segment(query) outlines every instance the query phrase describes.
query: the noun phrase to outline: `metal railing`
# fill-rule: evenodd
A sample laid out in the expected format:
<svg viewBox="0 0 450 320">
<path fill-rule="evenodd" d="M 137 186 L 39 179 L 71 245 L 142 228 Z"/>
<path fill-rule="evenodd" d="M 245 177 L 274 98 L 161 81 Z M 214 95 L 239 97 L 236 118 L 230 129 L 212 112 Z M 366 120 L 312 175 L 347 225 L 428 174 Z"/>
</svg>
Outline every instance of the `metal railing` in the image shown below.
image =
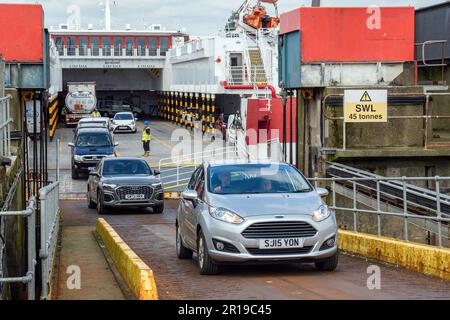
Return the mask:
<svg viewBox="0 0 450 320">
<path fill-rule="evenodd" d="M 274 139 L 271 139 L 267 141 L 268 149 L 268 158 L 275 161 L 284 162 L 285 160 L 283 149 L 282 145 L 278 137 Z"/>
<path fill-rule="evenodd" d="M 10 103 L 11 97 L 12 96 L 8 95 L 0 98 L 0 156 L 6 157 L 11 156 L 11 124 L 13 120 L 10 115 Z"/>
<path fill-rule="evenodd" d="M 29 200 L 27 209 L 23 211 L 6 211 L 0 212 L 0 217 L 23 217 L 27 218 L 27 258 L 28 270 L 25 276 L 20 277 L 4 278 L 0 278 L 0 283 L 22 283 L 27 284 L 27 290 L 28 300 L 35 300 L 35 285 L 36 275 L 35 273 L 37 261 L 36 258 L 36 214 L 37 202 L 34 197 Z"/>
<path fill-rule="evenodd" d="M 430 125 L 430 120 L 435 119 L 450 119 L 450 115 L 430 115 L 430 100 L 432 96 L 450 96 L 450 93 L 428 93 L 424 94 L 392 94 L 388 97 L 401 97 L 410 96 L 425 97 L 425 110 L 424 115 L 404 116 L 398 116 L 388 115 L 387 120 L 411 120 L 415 119 L 420 120 L 420 119 L 424 120 L 424 132 L 423 147 L 426 151 L 429 146 L 429 141 L 428 137 Z M 344 116 L 332 116 L 328 114 L 327 105 L 327 100 L 332 97 L 343 97 L 345 94 L 331 94 L 324 97 L 322 101 L 322 111 L 325 119 L 332 121 L 343 121 L 342 130 L 342 137 L 343 145 L 342 150 L 347 150 L 347 124 Z"/>
<path fill-rule="evenodd" d="M 235 145 L 222 148 L 214 148 L 195 153 L 167 158 L 160 159 L 159 164 L 159 170 L 161 174 L 161 178 L 163 182 L 163 186 L 167 188 L 172 188 L 184 186 L 190 179 L 192 174 L 197 166 L 206 161 L 223 160 L 235 160 L 254 159 L 254 157 L 243 147 L 236 143 Z"/>
<path fill-rule="evenodd" d="M 83 46 L 70 46 L 62 47 L 58 48 L 58 50 L 60 57 L 103 57 L 107 58 L 116 57 L 128 57 L 132 58 L 151 57 L 157 57 L 164 56 L 167 49 L 165 48 L 149 47 L 141 46 L 130 48 L 131 47 L 124 48 L 121 46 L 109 46 L 105 45 L 103 46 L 93 45 L 89 46 L 91 47 Z"/>
<path fill-rule="evenodd" d="M 41 260 L 42 278 L 41 300 L 47 299 L 51 286 L 51 275 L 54 263 L 59 230 L 59 214 L 60 210 L 59 205 L 59 182 L 54 183 L 41 189 L 39 194 L 39 198 L 41 206 L 40 222 L 41 242 L 41 248 L 39 252 L 39 256 Z"/>
<path fill-rule="evenodd" d="M 450 177 L 385 177 L 379 176 L 338 164 L 332 164 L 331 167 L 336 166 L 341 173 L 329 172 L 327 178 L 313 178 L 309 180 L 316 186 L 326 187 L 331 190 L 329 206 L 336 211 L 353 215 L 353 231 L 358 232 L 358 215 L 367 214 L 376 216 L 376 227 L 378 236 L 383 236 L 381 218 L 382 216 L 397 217 L 403 219 L 403 239 L 407 241 L 410 239 L 408 226 L 416 220 L 422 220 L 425 226 L 420 228 L 436 235 L 438 245 L 443 247 L 443 238 L 449 239 L 449 235 L 444 235 L 444 227 L 448 228 L 450 221 L 450 197 L 441 191 L 444 184 L 450 185 Z M 351 200 L 351 206 L 337 205 L 337 195 Z M 434 188 L 426 188 L 411 184 L 412 182 L 419 183 L 434 184 Z M 430 227 L 430 222 L 434 227 Z"/>
<path fill-rule="evenodd" d="M 227 81 L 230 85 L 252 85 L 252 86 L 268 84 L 271 80 L 269 75 L 267 74 L 263 65 L 258 66 L 253 66 L 249 67 L 245 66 L 227 66 L 228 71 L 227 74 L 228 74 Z"/>
<path fill-rule="evenodd" d="M 57 182 L 41 189 L 39 194 L 40 210 L 40 245 L 39 256 L 41 263 L 41 274 L 42 282 L 41 299 L 46 300 L 49 294 L 51 283 L 51 274 L 53 267 L 59 230 L 59 183 Z M 35 300 L 36 284 L 36 274 L 37 256 L 36 251 L 37 247 L 36 234 L 36 225 L 38 201 L 34 196 L 29 201 L 27 209 L 23 211 L 6 211 L 0 212 L 0 217 L 27 217 L 27 233 L 28 271 L 26 275 L 22 277 L 6 278 L 0 278 L 0 283 L 27 283 L 28 300 Z"/>
<path fill-rule="evenodd" d="M 416 49 L 420 47 L 421 57 L 421 64 L 417 63 L 416 66 L 418 68 L 424 68 L 441 67 L 441 79 L 440 83 L 445 85 L 445 69 L 447 65 L 445 62 L 445 47 L 447 43 L 447 40 L 431 40 L 421 43 L 415 43 Z M 431 46 L 434 45 L 441 45 L 441 52 L 440 63 L 427 63 L 431 60 L 427 58 L 427 47 Z M 419 81 L 416 77 L 416 83 Z M 437 60 L 439 59 L 434 59 Z"/>
</svg>

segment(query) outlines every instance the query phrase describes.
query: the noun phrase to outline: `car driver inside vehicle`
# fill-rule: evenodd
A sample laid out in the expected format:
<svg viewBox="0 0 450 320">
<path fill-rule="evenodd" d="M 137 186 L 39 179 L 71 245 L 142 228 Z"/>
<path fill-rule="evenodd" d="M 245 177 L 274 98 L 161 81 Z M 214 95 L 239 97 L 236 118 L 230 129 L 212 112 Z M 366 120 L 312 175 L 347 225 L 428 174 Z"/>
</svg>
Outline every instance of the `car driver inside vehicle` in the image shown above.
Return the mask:
<svg viewBox="0 0 450 320">
<path fill-rule="evenodd" d="M 261 187 L 262 192 L 266 192 L 269 193 L 273 191 L 273 189 L 272 180 L 268 179 L 263 179 L 261 182 L 260 189 Z"/>
<path fill-rule="evenodd" d="M 220 172 L 218 175 L 218 183 L 214 188 L 214 192 L 219 193 L 223 192 L 226 188 L 230 187 L 231 183 L 231 178 L 230 173 L 226 172 Z"/>
</svg>

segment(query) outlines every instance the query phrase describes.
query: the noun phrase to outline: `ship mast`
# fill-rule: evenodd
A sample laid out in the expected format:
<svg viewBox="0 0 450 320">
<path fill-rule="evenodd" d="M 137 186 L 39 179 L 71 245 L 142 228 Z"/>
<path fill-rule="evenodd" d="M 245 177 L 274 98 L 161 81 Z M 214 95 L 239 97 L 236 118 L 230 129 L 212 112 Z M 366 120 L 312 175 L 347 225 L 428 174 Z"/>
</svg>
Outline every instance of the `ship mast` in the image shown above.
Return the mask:
<svg viewBox="0 0 450 320">
<path fill-rule="evenodd" d="M 106 0 L 105 3 L 105 29 L 106 31 L 110 31 L 111 29 L 111 15 L 110 4 L 109 0 Z"/>
</svg>

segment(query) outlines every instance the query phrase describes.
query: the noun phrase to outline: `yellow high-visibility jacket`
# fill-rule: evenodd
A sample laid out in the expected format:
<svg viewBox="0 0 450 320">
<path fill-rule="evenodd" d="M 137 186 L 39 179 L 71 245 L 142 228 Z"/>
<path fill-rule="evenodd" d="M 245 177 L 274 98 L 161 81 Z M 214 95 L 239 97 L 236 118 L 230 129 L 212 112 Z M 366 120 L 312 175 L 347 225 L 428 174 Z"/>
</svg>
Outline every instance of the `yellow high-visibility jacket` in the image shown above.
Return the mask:
<svg viewBox="0 0 450 320">
<path fill-rule="evenodd" d="M 146 131 L 146 129 L 150 129 L 150 127 L 146 127 L 143 129 L 142 136 L 142 140 L 143 142 L 147 141 L 151 141 L 151 134 L 147 134 Z"/>
<path fill-rule="evenodd" d="M 98 111 L 94 111 L 91 113 L 91 117 L 101 117 L 101 115 Z"/>
</svg>

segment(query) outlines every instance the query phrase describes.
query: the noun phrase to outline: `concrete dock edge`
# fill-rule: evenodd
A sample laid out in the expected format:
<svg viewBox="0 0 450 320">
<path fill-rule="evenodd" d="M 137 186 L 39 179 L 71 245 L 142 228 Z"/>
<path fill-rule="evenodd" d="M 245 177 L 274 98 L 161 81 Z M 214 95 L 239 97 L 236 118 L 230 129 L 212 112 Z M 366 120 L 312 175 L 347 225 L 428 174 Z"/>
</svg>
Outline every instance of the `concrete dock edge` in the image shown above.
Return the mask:
<svg viewBox="0 0 450 320">
<path fill-rule="evenodd" d="M 112 227 L 103 218 L 97 219 L 96 231 L 102 240 L 116 267 L 126 282 L 129 287 L 135 294 L 138 300 L 158 300 L 158 294 L 153 272 L 135 253 L 122 239 Z"/>
<path fill-rule="evenodd" d="M 450 280 L 450 249 L 409 242 L 390 238 L 348 231 L 340 230 L 338 240 L 339 248 L 343 251 L 371 258 L 399 266 L 425 274 L 441 278 L 446 280 Z"/>
</svg>

